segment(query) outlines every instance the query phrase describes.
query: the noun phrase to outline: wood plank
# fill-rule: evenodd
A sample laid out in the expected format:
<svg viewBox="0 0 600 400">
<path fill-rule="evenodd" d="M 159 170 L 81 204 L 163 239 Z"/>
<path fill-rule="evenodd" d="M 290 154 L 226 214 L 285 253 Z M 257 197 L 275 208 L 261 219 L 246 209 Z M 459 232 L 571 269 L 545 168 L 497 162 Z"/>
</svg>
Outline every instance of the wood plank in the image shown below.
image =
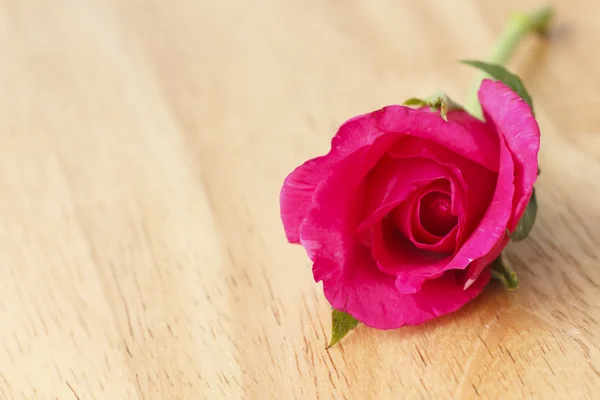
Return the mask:
<svg viewBox="0 0 600 400">
<path fill-rule="evenodd" d="M 599 58 L 595 52 L 599 6 L 590 0 L 556 1 L 558 28 L 549 41 L 527 39 L 511 64 L 531 88 L 543 133 L 539 195 L 541 215 L 530 239 L 510 247 L 509 257 L 522 278 L 519 292 L 508 293 L 494 284 L 463 310 L 420 326 L 385 332 L 361 327 L 336 348 L 325 350 L 330 327 L 329 308 L 302 247 L 286 244 L 279 216 L 278 194 L 284 176 L 306 159 L 326 153 L 337 126 L 351 116 L 443 89 L 457 99 L 464 98 L 474 72 L 454 61 L 461 58 L 484 58 L 510 10 L 535 8 L 535 0 L 496 2 L 390 1 L 216 1 L 68 0 L 19 2 L 4 0 L 0 2 L 0 88 L 0 106 L 0 216 L 0 337 L 4 356 L 0 358 L 0 398 L 40 399 L 337 398 L 593 398 L 600 387 L 600 205 L 600 146 L 597 109 L 600 104 Z"/>
</svg>

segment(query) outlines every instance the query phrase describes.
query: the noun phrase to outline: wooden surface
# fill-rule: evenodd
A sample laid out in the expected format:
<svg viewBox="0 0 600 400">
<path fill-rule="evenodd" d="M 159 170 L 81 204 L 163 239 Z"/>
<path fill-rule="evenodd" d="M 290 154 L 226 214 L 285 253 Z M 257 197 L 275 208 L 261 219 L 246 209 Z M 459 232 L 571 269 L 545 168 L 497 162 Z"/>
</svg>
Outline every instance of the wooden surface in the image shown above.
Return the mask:
<svg viewBox="0 0 600 400">
<path fill-rule="evenodd" d="M 489 1 L 227 0 L 0 0 L 0 399 L 346 399 L 597 398 L 600 388 L 600 63 L 600 6 L 596 0 L 557 1 L 557 27 L 549 42 L 533 38 L 523 43 L 510 66 L 522 75 L 533 94 L 543 132 L 542 175 L 538 186 L 541 214 L 531 238 L 511 247 L 509 255 L 521 277 L 521 290 L 511 294 L 492 284 L 482 296 L 458 312 L 422 326 L 384 332 L 360 327 L 337 348 L 324 350 L 330 327 L 329 308 L 302 247 L 286 244 L 278 213 L 278 193 L 284 176 L 305 159 L 325 153 L 336 127 L 349 117 L 441 89 L 462 100 L 476 72 L 454 62 L 460 58 L 484 58 L 510 10 L 538 7 L 536 0 Z"/>
</svg>

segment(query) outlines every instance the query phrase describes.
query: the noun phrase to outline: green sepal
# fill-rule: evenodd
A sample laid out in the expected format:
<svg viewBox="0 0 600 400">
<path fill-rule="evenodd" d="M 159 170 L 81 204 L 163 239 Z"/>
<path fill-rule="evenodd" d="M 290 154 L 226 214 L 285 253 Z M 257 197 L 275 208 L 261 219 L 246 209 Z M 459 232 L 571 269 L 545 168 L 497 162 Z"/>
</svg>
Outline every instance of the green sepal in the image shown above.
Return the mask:
<svg viewBox="0 0 600 400">
<path fill-rule="evenodd" d="M 418 106 L 420 107 L 427 106 L 431 108 L 431 111 L 440 110 L 440 115 L 443 120 L 447 121 L 447 113 L 450 111 L 460 111 L 464 110 L 463 107 L 454 101 L 448 96 L 443 92 L 439 92 L 429 97 L 424 99 L 418 98 L 410 98 L 403 103 L 403 105 L 410 106 Z"/>
<path fill-rule="evenodd" d="M 518 289 L 519 284 L 519 280 L 517 275 L 506 258 L 502 253 L 501 255 L 492 262 L 491 267 L 491 277 L 501 282 L 508 290 L 515 291 Z"/>
<path fill-rule="evenodd" d="M 327 348 L 330 348 L 338 343 L 342 339 L 351 331 L 359 325 L 359 321 L 350 315 L 344 312 L 333 309 L 332 312 L 332 334 L 330 343 Z"/>
<path fill-rule="evenodd" d="M 512 241 L 520 241 L 524 239 L 528 236 L 532 229 L 534 225 L 536 219 L 538 207 L 537 202 L 536 193 L 534 188 L 529 202 L 514 231 L 510 233 L 510 237 Z"/>
</svg>

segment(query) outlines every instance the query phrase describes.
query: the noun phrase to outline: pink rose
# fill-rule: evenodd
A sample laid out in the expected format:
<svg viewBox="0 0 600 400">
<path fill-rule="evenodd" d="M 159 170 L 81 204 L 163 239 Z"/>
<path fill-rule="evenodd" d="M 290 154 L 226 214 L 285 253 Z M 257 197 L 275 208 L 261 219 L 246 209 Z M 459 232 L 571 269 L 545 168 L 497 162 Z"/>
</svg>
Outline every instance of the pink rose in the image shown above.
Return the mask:
<svg viewBox="0 0 600 400">
<path fill-rule="evenodd" d="M 498 81 L 484 80 L 478 93 L 485 118 L 485 123 L 462 111 L 448 112 L 447 122 L 426 107 L 418 110 L 402 106 L 389 106 L 377 111 L 356 117 L 343 124 L 335 136 L 329 154 L 308 161 L 296 169 L 286 178 L 280 195 L 281 215 L 288 240 L 303 245 L 313 263 L 314 280 L 323 282 L 324 293 L 333 308 L 346 312 L 370 327 L 389 329 L 418 324 L 458 309 L 479 294 L 490 279 L 489 265 L 500 253 L 509 241 L 508 231 L 514 230 L 530 199 L 537 174 L 540 131 L 529 106 L 514 92 Z"/>
</svg>

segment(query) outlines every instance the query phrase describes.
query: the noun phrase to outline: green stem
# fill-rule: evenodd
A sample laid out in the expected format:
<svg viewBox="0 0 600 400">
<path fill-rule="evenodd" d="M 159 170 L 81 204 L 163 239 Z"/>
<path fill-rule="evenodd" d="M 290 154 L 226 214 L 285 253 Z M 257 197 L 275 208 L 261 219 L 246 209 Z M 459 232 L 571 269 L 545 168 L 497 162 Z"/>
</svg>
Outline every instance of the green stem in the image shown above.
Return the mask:
<svg viewBox="0 0 600 400">
<path fill-rule="evenodd" d="M 545 33 L 549 26 L 553 11 L 551 6 L 546 6 L 529 14 L 521 13 L 516 13 L 511 16 L 505 29 L 497 41 L 488 60 L 489 63 L 502 65 L 506 64 L 520 41 L 531 32 Z M 471 89 L 469 94 L 466 109 L 473 115 L 481 117 L 481 110 L 478 99 L 477 94 L 481 81 L 488 76 L 484 73 L 478 76 Z"/>
</svg>

